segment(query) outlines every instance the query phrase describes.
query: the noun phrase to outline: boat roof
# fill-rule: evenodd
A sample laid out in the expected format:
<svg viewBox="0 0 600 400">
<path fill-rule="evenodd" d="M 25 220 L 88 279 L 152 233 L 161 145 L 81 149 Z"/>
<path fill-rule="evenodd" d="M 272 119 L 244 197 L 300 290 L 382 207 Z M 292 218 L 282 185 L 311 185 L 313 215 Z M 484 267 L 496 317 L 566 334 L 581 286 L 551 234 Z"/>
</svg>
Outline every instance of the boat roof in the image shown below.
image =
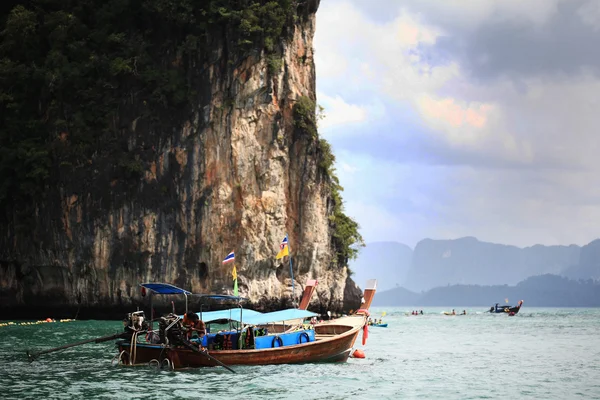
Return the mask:
<svg viewBox="0 0 600 400">
<path fill-rule="evenodd" d="M 189 295 L 203 299 L 233 300 L 240 302 L 248 299 L 241 297 L 237 296 L 214 294 L 196 294 L 181 288 L 175 286 L 171 284 L 163 283 L 143 283 L 139 285 L 157 294 L 182 294 Z"/>
<path fill-rule="evenodd" d="M 240 322 L 242 317 L 244 320 L 250 317 L 261 313 L 253 310 L 247 309 L 242 309 L 237 307 L 229 309 L 216 311 L 207 311 L 197 314 L 206 323 L 218 320 L 222 320 L 224 319 L 236 321 Z"/>
<path fill-rule="evenodd" d="M 194 297 L 198 297 L 202 299 L 207 299 L 228 300 L 234 300 L 238 302 L 248 300 L 247 298 L 236 296 L 230 295 L 208 294 L 193 294 Z"/>
<path fill-rule="evenodd" d="M 253 316 L 248 318 L 244 317 L 244 323 L 254 325 L 259 325 L 271 323 L 276 322 L 280 322 L 298 319 L 302 319 L 311 317 L 319 315 L 309 311 L 292 308 L 293 309 L 282 310 Z"/>
<path fill-rule="evenodd" d="M 295 309 L 289 309 L 266 313 L 262 313 L 249 309 L 233 308 L 225 310 L 197 313 L 205 323 L 225 319 L 239 322 L 250 325 L 260 325 L 297 319 L 302 319 L 319 315 L 310 311 Z"/>
<path fill-rule="evenodd" d="M 180 294 L 191 295 L 192 293 L 188 291 L 167 283 L 143 283 L 139 285 L 157 294 Z"/>
</svg>

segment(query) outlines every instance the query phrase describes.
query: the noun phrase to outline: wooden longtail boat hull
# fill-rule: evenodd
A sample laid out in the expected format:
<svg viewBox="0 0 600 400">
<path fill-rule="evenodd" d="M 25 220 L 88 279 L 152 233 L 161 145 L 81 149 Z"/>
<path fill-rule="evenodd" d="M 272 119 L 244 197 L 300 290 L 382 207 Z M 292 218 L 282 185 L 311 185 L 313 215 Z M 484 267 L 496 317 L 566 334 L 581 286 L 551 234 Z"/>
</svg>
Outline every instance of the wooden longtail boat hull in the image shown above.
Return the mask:
<svg viewBox="0 0 600 400">
<path fill-rule="evenodd" d="M 340 330 L 346 330 L 346 332 L 334 335 L 335 325 L 329 325 L 327 331 L 332 332 L 331 337 L 320 338 L 318 332 L 316 341 L 297 345 L 255 350 L 248 349 L 238 350 L 214 350 L 207 352 L 213 357 L 227 365 L 264 365 L 325 362 L 345 362 L 348 358 L 354 343 L 360 331 L 360 327 L 353 327 L 348 330 L 348 326 L 338 326 Z M 132 365 L 147 364 L 153 360 L 162 361 L 167 357 L 174 368 L 217 367 L 217 363 L 205 355 L 186 348 L 170 348 L 157 345 L 138 343 L 135 347 L 135 358 Z M 130 352 L 130 342 L 118 342 L 119 352 L 125 351 L 123 361 L 128 365 Z"/>
</svg>

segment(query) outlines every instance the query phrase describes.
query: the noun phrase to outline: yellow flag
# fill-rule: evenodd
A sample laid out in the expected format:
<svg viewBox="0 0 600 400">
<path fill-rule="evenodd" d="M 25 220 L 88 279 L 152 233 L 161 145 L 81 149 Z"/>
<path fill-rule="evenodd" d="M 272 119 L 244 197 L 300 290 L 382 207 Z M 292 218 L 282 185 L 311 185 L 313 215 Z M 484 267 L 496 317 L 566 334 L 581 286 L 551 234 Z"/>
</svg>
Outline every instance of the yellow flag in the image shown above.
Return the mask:
<svg viewBox="0 0 600 400">
<path fill-rule="evenodd" d="M 286 244 L 279 252 L 276 257 L 276 259 L 280 259 L 285 256 L 288 256 L 289 254 L 288 246 Z"/>
<path fill-rule="evenodd" d="M 237 273 L 235 265 L 234 264 L 232 272 L 232 276 L 233 280 L 237 280 Z"/>
</svg>

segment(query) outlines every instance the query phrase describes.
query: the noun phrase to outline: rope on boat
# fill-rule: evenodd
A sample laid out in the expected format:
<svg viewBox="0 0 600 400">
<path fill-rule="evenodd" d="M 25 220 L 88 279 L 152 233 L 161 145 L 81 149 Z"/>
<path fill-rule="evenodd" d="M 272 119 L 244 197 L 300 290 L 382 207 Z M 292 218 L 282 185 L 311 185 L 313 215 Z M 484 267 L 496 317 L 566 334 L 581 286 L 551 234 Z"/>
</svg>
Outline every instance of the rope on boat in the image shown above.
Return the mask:
<svg viewBox="0 0 600 400">
<path fill-rule="evenodd" d="M 130 346 L 132 357 L 129 358 L 129 365 L 135 365 L 136 358 L 137 354 L 137 340 L 138 336 L 141 331 L 136 331 L 138 332 L 134 332 L 131 339 Z"/>
</svg>

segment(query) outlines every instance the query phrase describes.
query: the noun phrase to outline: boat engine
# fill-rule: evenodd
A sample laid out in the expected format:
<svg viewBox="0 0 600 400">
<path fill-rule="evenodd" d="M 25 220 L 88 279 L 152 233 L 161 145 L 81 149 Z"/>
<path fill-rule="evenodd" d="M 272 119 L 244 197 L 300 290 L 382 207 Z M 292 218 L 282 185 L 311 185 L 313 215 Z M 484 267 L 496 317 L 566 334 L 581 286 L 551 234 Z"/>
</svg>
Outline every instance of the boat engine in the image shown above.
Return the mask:
<svg viewBox="0 0 600 400">
<path fill-rule="evenodd" d="M 136 332 L 145 331 L 148 329 L 148 324 L 146 320 L 145 321 L 145 316 L 143 311 L 135 311 L 137 312 L 129 313 L 124 320 L 124 330 L 127 335 L 132 335 Z"/>
<path fill-rule="evenodd" d="M 161 317 L 159 321 L 159 332 L 160 342 L 163 343 L 173 345 L 179 345 L 183 343 L 184 339 L 184 333 L 183 326 L 181 318 L 174 314 L 168 314 L 168 315 Z"/>
</svg>

